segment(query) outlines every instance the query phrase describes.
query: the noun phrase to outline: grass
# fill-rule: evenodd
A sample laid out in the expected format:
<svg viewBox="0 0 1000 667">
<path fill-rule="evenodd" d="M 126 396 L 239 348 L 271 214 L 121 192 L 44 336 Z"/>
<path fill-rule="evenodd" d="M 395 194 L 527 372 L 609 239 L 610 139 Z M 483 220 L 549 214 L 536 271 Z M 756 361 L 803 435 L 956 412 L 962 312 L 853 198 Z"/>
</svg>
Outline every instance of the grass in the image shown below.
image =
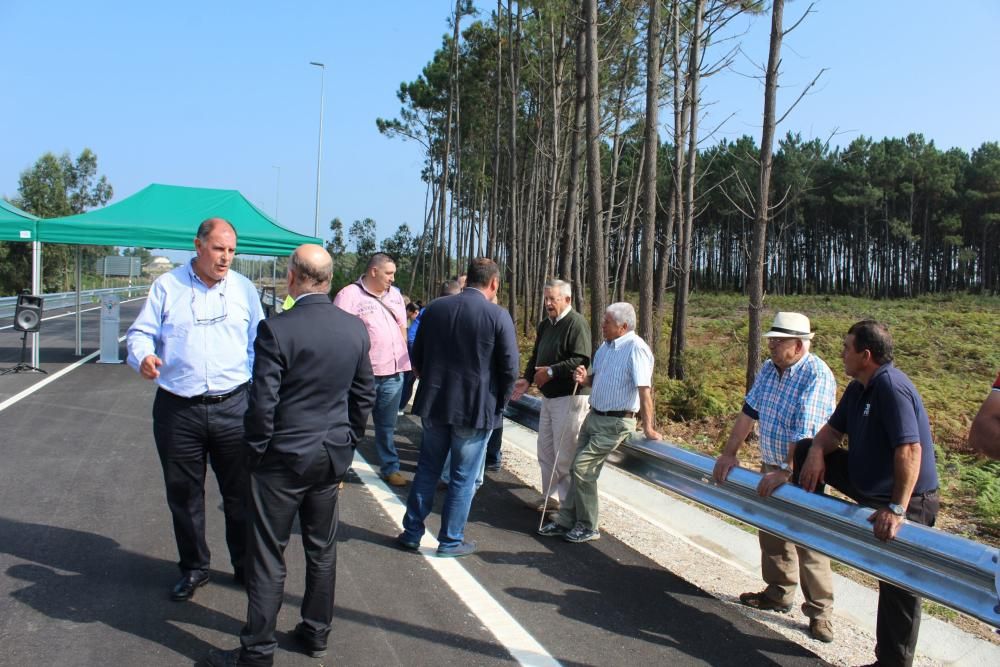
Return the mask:
<svg viewBox="0 0 1000 667">
<path fill-rule="evenodd" d="M 782 310 L 802 312 L 809 316 L 816 335 L 811 350 L 829 364 L 838 380 L 838 396 L 850 380 L 843 372 L 840 351 L 844 334 L 853 322 L 870 317 L 888 323 L 895 340 L 895 364 L 911 378 L 921 394 L 930 418 L 943 497 L 938 527 L 996 545 L 1000 543 L 1000 463 L 988 462 L 969 452 L 966 441 L 969 426 L 1000 367 L 1000 297 L 953 294 L 894 300 L 878 300 L 838 296 L 768 296 L 761 324 L 766 329 L 775 312 Z M 667 320 L 658 347 L 655 373 L 656 407 L 661 432 L 668 439 L 711 456 L 718 454 L 743 400 L 748 328 L 746 296 L 734 294 L 691 294 L 685 363 L 687 379 L 683 382 L 666 378 L 666 351 L 671 323 Z M 755 466 L 754 447 L 750 443 L 740 451 L 744 466 Z M 522 339 L 522 351 L 526 360 L 534 340 Z"/>
</svg>

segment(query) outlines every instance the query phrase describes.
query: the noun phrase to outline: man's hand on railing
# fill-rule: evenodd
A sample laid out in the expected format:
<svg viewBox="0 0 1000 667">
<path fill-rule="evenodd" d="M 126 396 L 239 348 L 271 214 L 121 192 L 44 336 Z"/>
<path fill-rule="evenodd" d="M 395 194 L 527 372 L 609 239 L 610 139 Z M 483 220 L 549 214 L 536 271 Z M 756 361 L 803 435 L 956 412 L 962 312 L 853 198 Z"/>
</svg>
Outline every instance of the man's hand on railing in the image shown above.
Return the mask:
<svg viewBox="0 0 1000 667">
<path fill-rule="evenodd" d="M 868 516 L 868 521 L 873 524 L 873 530 L 876 538 L 883 541 L 894 540 L 900 527 L 905 521 L 905 517 L 895 515 L 890 510 L 882 508 Z"/>
<path fill-rule="evenodd" d="M 763 475 L 757 487 L 758 494 L 763 497 L 767 497 L 773 494 L 779 487 L 788 482 L 791 476 L 790 471 L 782 470 L 778 470 Z"/>
<path fill-rule="evenodd" d="M 720 484 L 726 481 L 731 470 L 735 467 L 739 467 L 739 459 L 734 455 L 721 454 L 716 461 L 713 470 L 713 477 L 716 482 Z"/>
<path fill-rule="evenodd" d="M 812 446 L 806 458 L 799 476 L 799 486 L 806 491 L 811 493 L 821 484 L 824 482 L 825 474 L 825 465 L 824 454 L 821 447 Z"/>
</svg>

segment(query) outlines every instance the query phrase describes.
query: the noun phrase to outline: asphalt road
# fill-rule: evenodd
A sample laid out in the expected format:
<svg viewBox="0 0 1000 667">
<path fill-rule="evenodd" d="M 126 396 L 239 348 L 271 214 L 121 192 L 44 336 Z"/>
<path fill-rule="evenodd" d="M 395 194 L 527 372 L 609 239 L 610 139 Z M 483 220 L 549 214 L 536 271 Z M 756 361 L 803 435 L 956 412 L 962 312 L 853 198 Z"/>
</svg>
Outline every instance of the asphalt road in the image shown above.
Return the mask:
<svg viewBox="0 0 1000 667">
<path fill-rule="evenodd" d="M 207 484 L 209 542 L 215 556 L 211 582 L 186 603 L 171 602 L 166 594 L 178 575 L 171 525 L 151 432 L 150 408 L 155 387 L 123 365 L 99 365 L 90 361 L 0 410 L 0 665 L 185 665 L 198 663 L 212 647 L 235 647 L 247 606 L 243 591 L 231 583 L 218 491 L 210 472 Z M 820 665 L 818 657 L 721 603 L 606 534 L 600 541 L 577 545 L 535 536 L 537 494 L 506 471 L 491 473 L 474 501 L 467 533 L 480 544 L 476 555 L 457 561 L 483 589 L 476 593 L 493 599 L 557 661 L 565 665 Z M 400 528 L 387 512 L 385 495 L 406 495 L 354 475 L 341 496 L 336 615 L 328 657 L 317 661 L 296 652 L 290 637 L 303 591 L 303 557 L 300 541 L 294 536 L 285 555 L 290 569 L 279 624 L 278 665 L 489 665 L 514 663 L 509 647 L 496 638 L 497 619 L 476 613 L 442 579 L 430 557 L 399 551 L 391 545 Z M 53 374 L 74 361 L 72 316 L 43 323 L 41 366 Z M 412 478 L 420 435 L 416 418 L 404 416 L 396 433 L 405 476 Z M 34 374 L 0 376 L 0 403 L 47 377 Z M 0 367 L 12 365 L 20 354 L 20 335 L 0 327 Z M 97 349 L 97 310 L 84 314 L 84 353 Z M 138 302 L 122 306 L 122 334 L 139 306 Z M 373 461 L 371 432 L 358 453 Z M 436 514 L 431 515 L 428 533 L 436 533 Z"/>
</svg>

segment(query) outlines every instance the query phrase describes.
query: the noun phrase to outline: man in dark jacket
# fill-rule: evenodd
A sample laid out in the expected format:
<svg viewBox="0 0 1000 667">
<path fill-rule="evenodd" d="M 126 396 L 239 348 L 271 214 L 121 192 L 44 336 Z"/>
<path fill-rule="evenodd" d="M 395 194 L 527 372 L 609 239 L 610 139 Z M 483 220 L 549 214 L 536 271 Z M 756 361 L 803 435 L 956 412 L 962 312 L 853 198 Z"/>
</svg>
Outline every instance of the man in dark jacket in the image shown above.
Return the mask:
<svg viewBox="0 0 1000 667">
<path fill-rule="evenodd" d="M 334 602 L 338 486 L 352 461 L 356 443 L 363 435 L 375 396 L 367 330 L 361 320 L 333 305 L 327 295 L 333 267 L 329 254 L 319 245 L 302 245 L 291 256 L 288 272 L 288 291 L 296 300 L 295 307 L 260 323 L 255 344 L 255 358 L 245 430 L 250 481 L 247 567 L 248 617 L 240 636 L 241 647 L 225 652 L 213 651 L 208 659 L 211 665 L 272 665 L 274 651 L 276 618 L 281 605 L 286 567 L 282 555 L 298 514 L 306 559 L 306 586 L 301 608 L 302 620 L 293 633 L 305 652 L 314 657 L 325 655 Z"/>
<path fill-rule="evenodd" d="M 413 411 L 422 418 L 423 434 L 417 469 L 409 495 L 403 523 L 404 532 L 396 539 L 401 548 L 416 551 L 425 530 L 424 521 L 432 508 L 435 490 L 446 456 L 450 453 L 450 481 L 444 503 L 437 553 L 441 556 L 464 556 L 475 552 L 475 543 L 464 541 L 464 530 L 475 489 L 475 482 L 483 465 L 488 440 L 493 429 L 501 425 L 503 407 L 511 395 L 518 372 L 518 351 L 512 319 L 507 312 L 491 301 L 499 289 L 499 269 L 494 261 L 479 257 L 470 263 L 467 275 L 467 287 L 459 294 L 434 301 L 426 307 L 414 342 L 412 362 L 419 379 Z"/>
</svg>

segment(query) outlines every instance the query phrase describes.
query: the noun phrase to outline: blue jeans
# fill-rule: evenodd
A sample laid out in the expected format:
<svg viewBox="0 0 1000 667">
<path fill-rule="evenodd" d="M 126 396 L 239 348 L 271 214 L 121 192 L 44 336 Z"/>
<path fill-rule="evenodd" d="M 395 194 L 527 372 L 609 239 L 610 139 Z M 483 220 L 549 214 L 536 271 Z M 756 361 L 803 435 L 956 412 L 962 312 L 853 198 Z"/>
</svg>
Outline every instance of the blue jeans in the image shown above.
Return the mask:
<svg viewBox="0 0 1000 667">
<path fill-rule="evenodd" d="M 375 447 L 380 460 L 380 471 L 383 477 L 398 471 L 400 467 L 399 459 L 394 442 L 394 433 L 403 385 L 403 378 L 402 373 L 388 376 L 375 376 L 375 383 L 376 396 L 372 414 L 375 436 Z"/>
<path fill-rule="evenodd" d="M 436 425 L 427 419 L 423 419 L 422 442 L 415 476 L 408 496 L 406 513 L 403 519 L 403 541 L 419 543 L 425 531 L 424 520 L 432 510 L 437 482 L 441 474 L 446 457 L 450 454 L 450 480 L 442 511 L 441 526 L 438 536 L 439 550 L 446 551 L 458 547 L 464 540 L 464 530 L 475 492 L 475 482 L 484 465 L 486 446 L 492 429 L 477 429 L 446 425 Z"/>
<path fill-rule="evenodd" d="M 443 466 L 440 481 L 446 485 L 450 485 L 451 475 L 451 456 L 450 451 L 446 456 Z M 474 487 L 476 491 L 483 485 L 485 472 L 485 467 L 487 464 L 486 458 L 490 455 L 488 446 L 484 457 L 482 466 L 479 469 L 478 475 L 475 481 Z"/>
</svg>

